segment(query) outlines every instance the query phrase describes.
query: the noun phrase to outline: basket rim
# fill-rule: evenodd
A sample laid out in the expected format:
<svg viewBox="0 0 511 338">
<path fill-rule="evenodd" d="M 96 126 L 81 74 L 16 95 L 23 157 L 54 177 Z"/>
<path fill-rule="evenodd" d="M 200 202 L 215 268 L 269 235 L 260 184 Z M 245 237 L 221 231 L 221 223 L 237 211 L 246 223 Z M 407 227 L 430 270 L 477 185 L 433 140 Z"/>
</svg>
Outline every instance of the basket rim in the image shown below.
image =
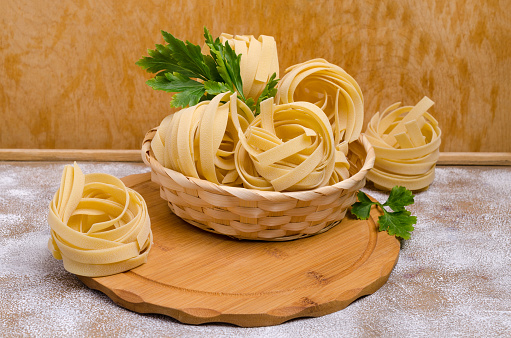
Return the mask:
<svg viewBox="0 0 511 338">
<path fill-rule="evenodd" d="M 142 145 L 141 154 L 143 162 L 150 167 L 158 169 L 163 172 L 170 173 L 175 177 L 186 180 L 199 188 L 206 190 L 218 192 L 222 192 L 245 199 L 250 200 L 250 197 L 263 198 L 270 200 L 280 200 L 284 197 L 303 200 L 311 200 L 319 194 L 324 196 L 340 190 L 348 190 L 357 184 L 365 178 L 368 171 L 373 168 L 375 160 L 375 152 L 371 144 L 365 135 L 362 132 L 359 137 L 355 142 L 359 142 L 363 147 L 366 153 L 363 166 L 358 172 L 348 178 L 333 185 L 324 186 L 309 190 L 297 191 L 286 191 L 282 192 L 274 191 L 266 191 L 241 187 L 233 187 L 225 185 L 220 185 L 203 179 L 186 176 L 181 173 L 165 167 L 153 156 L 150 144 L 158 128 L 157 126 L 148 131 L 145 136 Z"/>
</svg>

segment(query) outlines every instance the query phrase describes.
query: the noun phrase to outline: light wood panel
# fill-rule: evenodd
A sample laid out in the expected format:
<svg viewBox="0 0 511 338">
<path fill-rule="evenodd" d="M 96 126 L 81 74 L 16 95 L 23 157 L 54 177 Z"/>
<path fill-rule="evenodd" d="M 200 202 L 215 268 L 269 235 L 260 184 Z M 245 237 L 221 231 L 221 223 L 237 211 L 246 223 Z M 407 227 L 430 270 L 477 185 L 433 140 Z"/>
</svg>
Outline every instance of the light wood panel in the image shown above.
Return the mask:
<svg viewBox="0 0 511 338">
<path fill-rule="evenodd" d="M 146 131 L 155 126 L 169 111 L 169 94 L 152 91 L 144 82 L 149 76 L 133 63 L 161 41 L 159 30 L 164 29 L 183 39 L 201 44 L 202 27 L 207 26 L 215 36 L 224 31 L 237 34 L 272 35 L 277 39 L 281 68 L 316 57 L 322 57 L 345 68 L 359 83 L 365 95 L 366 123 L 373 113 L 396 101 L 412 105 L 426 95 L 436 102 L 432 112 L 437 117 L 444 132 L 441 150 L 452 152 L 470 151 L 511 152 L 508 136 L 511 121 L 511 1 L 445 1 L 422 0 L 392 1 L 363 0 L 359 1 L 231 1 L 221 0 L 205 2 L 196 0 L 152 1 L 127 1 L 66 0 L 49 4 L 35 0 L 3 0 L 0 15 L 0 112 L 3 122 L 0 126 L 0 148 L 70 148 L 138 149 Z"/>
</svg>

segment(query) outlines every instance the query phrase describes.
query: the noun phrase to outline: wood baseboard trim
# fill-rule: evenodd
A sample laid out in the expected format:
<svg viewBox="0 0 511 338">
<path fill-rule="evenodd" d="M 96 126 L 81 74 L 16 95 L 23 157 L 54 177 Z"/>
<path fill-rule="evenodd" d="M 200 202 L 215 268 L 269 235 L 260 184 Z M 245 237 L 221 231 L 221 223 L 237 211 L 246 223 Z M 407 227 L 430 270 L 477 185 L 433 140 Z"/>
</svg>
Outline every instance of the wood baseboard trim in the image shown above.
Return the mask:
<svg viewBox="0 0 511 338">
<path fill-rule="evenodd" d="M 0 161 L 85 161 L 90 161 L 105 162 L 109 161 L 122 162 L 142 162 L 141 154 L 141 150 L 113 150 L 91 149 L 0 149 Z"/>
<path fill-rule="evenodd" d="M 451 166 L 462 165 L 474 165 L 497 166 L 511 166 L 511 152 L 441 152 L 437 165 Z"/>
<path fill-rule="evenodd" d="M 141 150 L 112 150 L 90 149 L 0 149 L 0 161 L 91 161 L 104 162 L 108 161 L 121 162 L 141 162 Z M 442 152 L 436 165 L 445 166 L 468 165 L 503 166 L 511 166 L 511 152 Z"/>
</svg>

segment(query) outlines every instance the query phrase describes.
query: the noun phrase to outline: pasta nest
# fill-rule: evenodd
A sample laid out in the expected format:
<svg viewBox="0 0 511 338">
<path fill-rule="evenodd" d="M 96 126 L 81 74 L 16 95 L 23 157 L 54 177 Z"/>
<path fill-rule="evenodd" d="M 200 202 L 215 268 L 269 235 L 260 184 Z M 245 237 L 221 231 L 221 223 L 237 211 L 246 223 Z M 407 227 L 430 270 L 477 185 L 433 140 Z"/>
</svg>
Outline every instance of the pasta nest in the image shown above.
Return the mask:
<svg viewBox="0 0 511 338">
<path fill-rule="evenodd" d="M 374 168 L 367 174 L 367 178 L 373 182 L 378 189 L 389 190 L 396 185 L 401 185 L 411 190 L 419 190 L 428 187 L 434 179 L 434 169 L 439 156 L 439 149 L 441 142 L 441 132 L 437 120 L 426 111 L 435 103 L 425 96 L 416 106 L 401 106 L 400 102 L 394 103 L 384 110 L 382 114 L 376 113 L 371 119 L 365 132 L 366 136 L 373 146 L 376 156 Z"/>
<path fill-rule="evenodd" d="M 336 146 L 345 141 L 349 143 L 357 140 L 362 129 L 364 117 L 364 102 L 362 92 L 357 82 L 342 68 L 323 59 L 314 59 L 287 68 L 286 73 L 280 81 L 275 99 L 278 104 L 285 104 L 300 101 L 310 102 L 321 108 L 327 116 L 332 127 Z"/>
<path fill-rule="evenodd" d="M 104 276 L 118 273 L 132 269 L 146 262 L 152 243 L 152 233 L 146 203 L 140 194 L 132 189 L 126 187 L 122 181 L 113 176 L 105 174 L 92 174 L 84 175 L 75 161 L 74 166 L 65 166 L 60 187 L 50 203 L 48 219 L 51 230 L 51 237 L 48 243 L 48 247 L 54 258 L 63 260 L 65 270 L 75 274 L 92 277 Z"/>
<path fill-rule="evenodd" d="M 252 35 L 234 35 L 222 33 L 219 40 L 223 43 L 228 42 L 235 52 L 242 55 L 240 62 L 240 73 L 243 84 L 243 92 L 246 98 L 252 98 L 256 101 L 274 72 L 279 79 L 279 66 L 276 42 L 274 38 L 270 36 L 260 35 L 257 39 Z"/>
<path fill-rule="evenodd" d="M 299 102 L 280 105 L 273 105 L 273 99 L 268 99 L 261 104 L 261 114 L 256 117 L 245 133 L 241 135 L 235 154 L 235 163 L 245 187 L 263 190 L 288 191 L 307 190 L 339 182 L 348 176 L 348 163 L 344 153 L 340 150 L 336 150 L 332 130 L 329 122 L 323 111 L 315 105 L 307 102 Z"/>
<path fill-rule="evenodd" d="M 234 153 L 240 137 L 254 119 L 252 111 L 239 99 L 229 93 L 223 93 L 216 96 L 210 101 L 204 101 L 194 106 L 186 108 L 166 117 L 161 123 L 151 143 L 151 147 L 157 159 L 163 166 L 179 172 L 187 176 L 207 180 L 214 183 L 240 187 L 242 183 L 234 163 Z M 224 102 L 230 100 L 235 102 Z"/>
</svg>

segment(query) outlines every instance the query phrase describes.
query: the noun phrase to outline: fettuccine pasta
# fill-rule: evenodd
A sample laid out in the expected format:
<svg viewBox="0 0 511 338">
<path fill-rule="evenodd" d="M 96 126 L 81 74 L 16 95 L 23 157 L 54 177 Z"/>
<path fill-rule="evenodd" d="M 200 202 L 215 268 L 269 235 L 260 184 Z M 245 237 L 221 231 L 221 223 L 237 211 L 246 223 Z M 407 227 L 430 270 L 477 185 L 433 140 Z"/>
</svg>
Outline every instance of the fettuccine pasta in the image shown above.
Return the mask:
<svg viewBox="0 0 511 338">
<path fill-rule="evenodd" d="M 64 267 L 67 271 L 79 275 L 93 277 L 111 275 L 132 269 L 146 262 L 148 254 L 152 245 L 152 233 L 146 203 L 139 193 L 125 186 L 123 182 L 114 176 L 103 174 L 90 174 L 84 175 L 75 162 L 74 166 L 65 166 L 60 186 L 49 206 L 48 220 L 51 230 L 51 237 L 48 243 L 48 247 L 54 258 L 63 260 Z"/>
<path fill-rule="evenodd" d="M 282 105 L 275 105 L 272 98 L 266 100 L 261 103 L 261 113 L 255 118 L 252 112 L 235 94 L 224 93 L 216 96 L 210 101 L 204 101 L 195 106 L 184 109 L 166 117 L 159 126 L 151 143 L 151 147 L 155 157 L 163 166 L 188 176 L 206 180 L 219 184 L 265 190 L 285 191 L 306 190 L 337 183 L 349 177 L 349 164 L 346 157 L 348 150 L 347 141 L 336 145 L 329 120 L 320 108 L 308 102 L 298 102 Z"/>
<path fill-rule="evenodd" d="M 435 103 L 425 96 L 416 106 L 405 106 L 401 107 L 399 102 L 388 107 L 382 114 L 376 113 L 371 119 L 365 132 L 366 136 L 373 146 L 376 156 L 375 165 L 367 175 L 368 179 L 374 183 L 376 187 L 385 190 L 391 190 L 393 186 L 400 185 L 412 190 L 418 190 L 428 187 L 434 179 L 434 169 L 439 156 L 439 148 L 441 141 L 441 131 L 436 120 L 426 111 Z"/>
<path fill-rule="evenodd" d="M 260 106 L 260 115 L 255 117 L 253 112 L 233 94 L 223 93 L 216 96 L 210 101 L 205 101 L 167 116 L 161 123 L 151 143 L 155 158 L 165 167 L 191 177 L 202 179 L 218 184 L 263 190 L 286 191 L 308 190 L 337 183 L 349 177 L 349 163 L 347 158 L 349 143 L 358 139 L 363 123 L 363 98 L 361 90 L 356 81 L 341 68 L 322 59 L 315 59 L 288 68 L 285 76 L 280 81 L 274 103 L 273 98 L 263 101 Z M 278 75 L 278 60 L 275 40 L 271 37 L 235 36 L 223 33 L 220 38 L 221 43 L 228 42 L 241 57 L 240 69 L 245 97 L 257 98 L 274 72 Z"/>
<path fill-rule="evenodd" d="M 241 186 L 241 181 L 234 165 L 234 152 L 239 139 L 239 134 L 243 134 L 254 117 L 252 112 L 241 100 L 237 99 L 235 94 L 225 93 L 216 96 L 210 101 L 204 101 L 194 106 L 186 108 L 166 117 L 161 123 L 156 134 L 151 143 L 151 147 L 157 160 L 164 166 L 188 176 L 207 180 L 214 183 L 235 186 Z M 235 100 L 233 105 L 228 102 L 230 96 Z"/>
<path fill-rule="evenodd" d="M 254 120 L 245 133 L 240 135 L 240 139 L 235 154 L 235 164 L 245 187 L 262 190 L 288 191 L 307 190 L 335 183 L 347 177 L 349 165 L 343 151 L 335 148 L 333 133 L 328 119 L 322 110 L 315 105 L 308 102 L 298 102 L 280 105 L 273 105 L 273 97 L 261 102 L 261 113 Z"/>
<path fill-rule="evenodd" d="M 360 88 L 356 81 L 345 71 L 340 67 L 330 63 L 323 59 L 314 59 L 288 68 L 284 77 L 280 80 L 275 102 L 285 104 L 300 101 L 305 101 L 313 103 L 322 109 L 328 117 L 333 130 L 336 145 L 344 141 L 351 142 L 357 140 L 361 131 L 364 117 L 363 96 Z"/>
<path fill-rule="evenodd" d="M 276 78 L 279 78 L 279 66 L 276 42 L 274 38 L 270 36 L 260 35 L 257 39 L 251 35 L 231 35 L 223 32 L 220 37 L 220 41 L 225 44 L 226 40 L 238 55 L 242 55 L 240 63 L 240 71 L 243 84 L 243 92 L 245 97 L 257 100 L 264 88 L 273 73 L 276 73 Z"/>
</svg>

